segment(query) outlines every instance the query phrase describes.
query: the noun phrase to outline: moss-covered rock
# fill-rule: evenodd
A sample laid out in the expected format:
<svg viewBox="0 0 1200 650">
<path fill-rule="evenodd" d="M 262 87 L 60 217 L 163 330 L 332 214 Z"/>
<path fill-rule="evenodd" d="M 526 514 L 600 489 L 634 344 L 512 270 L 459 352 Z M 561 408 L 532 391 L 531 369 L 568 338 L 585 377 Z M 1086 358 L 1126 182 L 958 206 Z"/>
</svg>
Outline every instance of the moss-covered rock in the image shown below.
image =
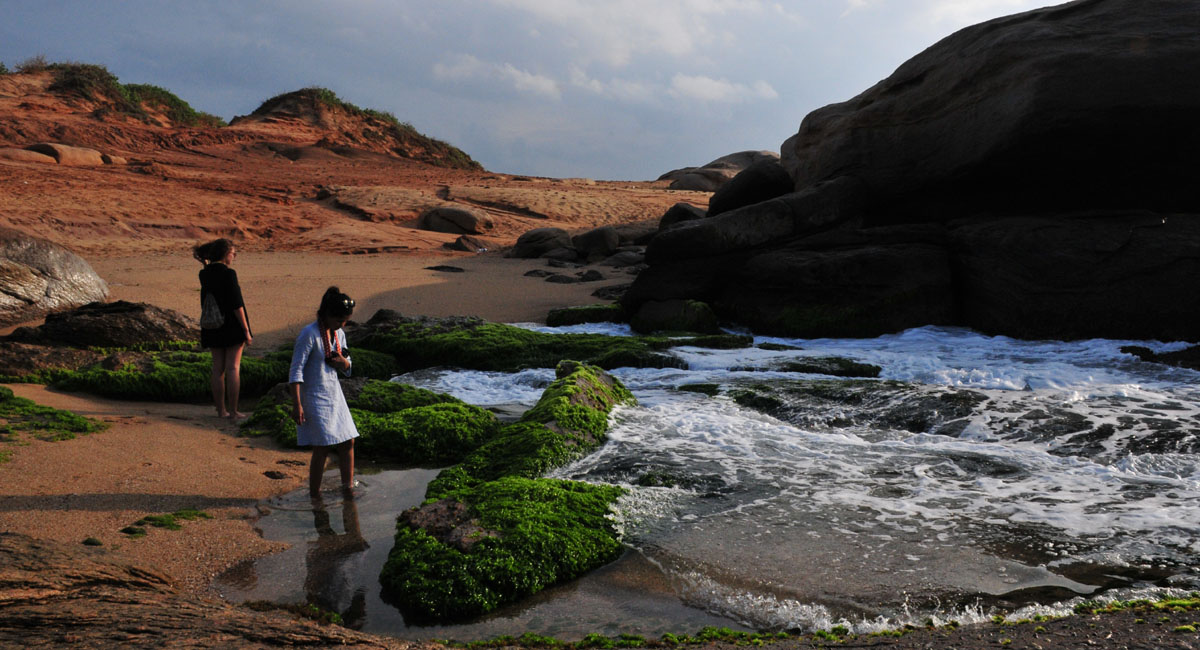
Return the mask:
<svg viewBox="0 0 1200 650">
<path fill-rule="evenodd" d="M 437 538 L 424 528 L 412 527 L 404 520 L 399 521 L 394 545 L 380 576 L 386 597 L 402 609 L 407 619 L 418 621 L 444 621 L 474 617 L 568 579 L 572 579 L 617 558 L 622 548 L 609 513 L 612 503 L 624 492 L 621 488 L 561 480 L 506 477 L 467 489 L 454 491 L 446 497 L 465 505 L 468 516 Z M 447 541 L 460 527 L 469 527 L 475 539 L 465 550 Z"/>
<path fill-rule="evenodd" d="M 563 308 L 551 310 L 546 316 L 546 324 L 551 327 L 558 327 L 589 323 L 624 323 L 629 321 L 628 315 L 619 303 L 580 306 Z"/>
<path fill-rule="evenodd" d="M 356 444 L 357 453 L 377 458 L 384 458 L 413 466 L 436 466 L 460 460 L 464 454 L 477 448 L 494 435 L 499 426 L 495 415 L 484 409 L 460 402 L 415 406 L 390 413 L 381 413 L 358 409 L 350 409 L 360 436 Z"/>
<path fill-rule="evenodd" d="M 362 457 L 397 462 L 410 466 L 434 466 L 457 462 L 495 435 L 500 426 L 494 414 L 450 396 L 398 383 L 371 379 L 362 384 L 347 401 L 360 436 L 356 443 L 356 452 Z M 291 397 L 286 384 L 279 384 L 261 399 L 252 413 L 241 425 L 242 435 L 267 436 L 286 446 L 296 446 L 296 421 L 292 418 Z"/>
<path fill-rule="evenodd" d="M 207 352 L 164 351 L 158 352 L 138 353 L 122 366 L 109 369 L 104 362 L 75 370 L 60 370 L 49 374 L 49 385 L 62 390 L 82 392 L 115 399 L 148 401 L 193 402 L 211 399 L 211 355 Z M 274 385 L 286 379 L 288 363 L 270 356 L 262 359 L 243 357 L 241 368 L 242 396 L 262 395 Z"/>
<path fill-rule="evenodd" d="M 633 396 L 620 382 L 598 368 L 566 360 L 556 367 L 557 380 L 543 393 L 542 399 L 517 422 L 506 426 L 461 463 L 442 472 L 428 487 L 425 504 L 404 514 L 398 523 L 395 545 L 380 577 L 386 595 L 414 620 L 445 620 L 475 616 L 564 580 L 570 579 L 616 558 L 622 546 L 607 514 L 623 489 L 535 477 L 596 449 L 606 438 L 608 412 L 617 405 L 635 403 Z"/>
<path fill-rule="evenodd" d="M 544 392 L 538 403 L 523 415 L 518 422 L 505 426 L 491 439 L 465 458 L 458 466 L 443 472 L 431 482 L 426 494 L 427 498 L 440 498 L 450 491 L 506 476 L 537 477 L 587 454 L 599 447 L 606 439 L 608 416 L 613 407 L 622 404 L 636 404 L 636 399 L 618 380 L 596 367 L 565 360 L 556 369 L 557 379 Z"/>
<path fill-rule="evenodd" d="M 690 345 L 704 347 L 728 348 L 747 347 L 753 343 L 751 337 L 734 335 L 717 335 L 698 337 L 627 337 L 592 334 L 558 334 L 538 332 L 472 318 L 433 319 L 427 318 L 394 318 L 381 321 L 379 326 L 353 333 L 355 349 L 367 348 L 393 355 L 402 371 L 438 366 L 450 366 L 469 369 L 507 371 L 536 367 L 554 367 L 562 359 L 574 359 L 605 369 L 621 367 L 687 367 L 682 360 L 664 352 L 673 347 Z"/>
</svg>

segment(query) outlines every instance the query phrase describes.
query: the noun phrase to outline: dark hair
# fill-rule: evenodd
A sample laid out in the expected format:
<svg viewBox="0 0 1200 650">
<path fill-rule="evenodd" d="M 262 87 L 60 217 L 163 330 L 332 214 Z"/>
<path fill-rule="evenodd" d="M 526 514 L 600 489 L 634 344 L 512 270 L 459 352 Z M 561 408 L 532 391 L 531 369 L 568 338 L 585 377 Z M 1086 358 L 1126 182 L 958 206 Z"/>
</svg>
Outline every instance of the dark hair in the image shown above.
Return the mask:
<svg viewBox="0 0 1200 650">
<path fill-rule="evenodd" d="M 337 286 L 331 286 L 326 291 L 322 297 L 320 305 L 317 313 L 318 317 L 329 316 L 337 318 L 348 318 L 353 312 L 355 305 L 355 301 L 345 294 L 341 292 Z"/>
<path fill-rule="evenodd" d="M 205 265 L 222 260 L 227 256 L 229 252 L 233 247 L 233 242 L 229 239 L 225 238 L 222 238 L 203 244 L 195 246 L 193 250 L 193 254 L 195 258 Z"/>
</svg>

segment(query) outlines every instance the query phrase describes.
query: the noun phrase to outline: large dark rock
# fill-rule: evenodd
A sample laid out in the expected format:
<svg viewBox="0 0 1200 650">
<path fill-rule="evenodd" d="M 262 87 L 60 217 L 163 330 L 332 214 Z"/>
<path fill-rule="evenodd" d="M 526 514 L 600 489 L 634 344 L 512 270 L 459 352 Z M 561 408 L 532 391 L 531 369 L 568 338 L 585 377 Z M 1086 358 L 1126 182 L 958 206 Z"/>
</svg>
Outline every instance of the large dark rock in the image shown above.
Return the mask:
<svg viewBox="0 0 1200 650">
<path fill-rule="evenodd" d="M 980 330 L 1026 338 L 1093 338 L 1193 340 L 1200 338 L 1200 300 L 1193 285 L 1200 272 L 1200 219 L 1193 217 L 1165 217 L 1147 212 L 1041 218 L 1027 217 L 970 221 L 950 230 L 961 290 L 962 323 Z"/>
<path fill-rule="evenodd" d="M 1200 76 L 1200 12 L 1193 3 L 1170 0 L 1081 0 L 983 23 L 957 32 L 902 65 L 893 75 L 853 99 L 814 111 L 782 148 L 782 165 L 794 182 L 794 192 L 747 205 L 743 198 L 724 208 L 714 195 L 708 218 L 676 224 L 659 232 L 646 249 L 647 268 L 620 301 L 633 314 L 646 301 L 693 299 L 709 302 L 719 316 L 778 334 L 802 336 L 869 336 L 923 324 L 961 324 L 997 334 L 1042 338 L 1092 337 L 1197 340 L 1200 296 L 1193 288 L 1200 214 L 1200 132 L 1200 86 L 1179 82 Z M 908 224 L 930 224 L 940 235 L 930 238 Z"/>
<path fill-rule="evenodd" d="M 573 249 L 573 245 L 569 234 L 562 228 L 548 227 L 530 230 L 521 235 L 508 253 L 508 257 L 523 258 L 537 258 L 548 252 L 562 248 Z"/>
<path fill-rule="evenodd" d="M 610 226 L 603 226 L 579 234 L 572 237 L 572 244 L 580 256 L 589 261 L 597 261 L 608 257 L 616 251 L 620 244 L 620 237 L 616 229 Z"/>
<path fill-rule="evenodd" d="M 7 228 L 0 228 L 0 326 L 33 320 L 51 312 L 105 299 L 108 293 L 108 286 L 83 259 L 59 245 Z"/>
<path fill-rule="evenodd" d="M 675 204 L 664 213 L 659 222 L 658 227 L 659 230 L 664 230 L 678 223 L 702 219 L 707 216 L 706 210 L 684 202 L 680 202 Z"/>
<path fill-rule="evenodd" d="M 199 329 L 194 319 L 174 311 L 143 303 L 117 301 L 110 303 L 93 302 L 76 309 L 47 315 L 45 323 L 38 327 L 22 327 L 14 331 L 8 338 L 13 341 L 43 345 L 55 345 L 77 347 L 130 347 L 181 341 L 195 341 L 199 339 Z"/>
<path fill-rule="evenodd" d="M 764 159 L 756 162 L 739 173 L 717 190 L 710 199 L 707 217 L 713 217 L 728 211 L 781 196 L 793 192 L 795 182 L 777 159 Z"/>
<path fill-rule="evenodd" d="M 868 209 L 877 220 L 954 218 L 982 213 L 1039 213 L 1049 209 L 1142 208 L 1195 211 L 1200 200 L 1200 186 L 1194 180 L 1200 161 L 1200 127 L 1194 117 L 1200 105 L 1200 85 L 1180 82 L 1200 76 L 1200 13 L 1194 3 L 1175 0 L 1082 0 L 981 23 L 957 32 L 904 63 L 891 76 L 851 100 L 813 111 L 781 149 L 782 161 L 800 189 L 842 175 L 857 176 L 869 188 Z"/>
</svg>

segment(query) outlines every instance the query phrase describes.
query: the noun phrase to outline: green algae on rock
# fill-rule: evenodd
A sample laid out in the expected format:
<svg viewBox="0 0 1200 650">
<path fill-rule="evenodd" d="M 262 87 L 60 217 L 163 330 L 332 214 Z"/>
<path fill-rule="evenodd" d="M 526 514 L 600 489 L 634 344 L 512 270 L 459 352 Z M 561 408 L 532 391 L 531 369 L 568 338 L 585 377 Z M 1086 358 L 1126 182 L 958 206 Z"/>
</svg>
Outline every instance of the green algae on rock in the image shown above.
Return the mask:
<svg viewBox="0 0 1200 650">
<path fill-rule="evenodd" d="M 598 368 L 571 361 L 562 361 L 556 369 L 557 378 L 544 392 L 538 403 L 524 414 L 517 422 L 504 427 L 489 441 L 470 454 L 458 465 L 442 472 L 429 484 L 426 498 L 439 498 L 449 491 L 506 476 L 536 477 L 594 451 L 606 440 L 609 412 L 619 404 L 636 404 L 636 399 L 620 381 Z"/>
<path fill-rule="evenodd" d="M 606 439 L 608 413 L 617 405 L 637 403 L 632 394 L 617 380 L 596 367 L 565 360 L 556 367 L 557 380 L 547 388 L 539 402 L 517 422 L 507 426 L 458 465 L 443 471 L 428 487 L 425 504 L 404 513 L 398 521 L 395 543 L 380 577 L 386 597 L 415 620 L 449 620 L 479 615 L 614 560 L 622 549 L 619 537 L 608 512 L 625 490 L 621 488 L 537 477 L 594 450 Z"/>
<path fill-rule="evenodd" d="M 494 436 L 499 426 L 496 416 L 489 411 L 466 403 L 451 396 L 399 383 L 371 379 L 347 392 L 351 413 L 360 434 L 356 447 L 357 453 L 373 459 L 395 461 L 410 466 L 432 466 L 456 462 Z M 241 434 L 251 436 L 267 436 L 286 446 L 296 446 L 296 423 L 292 416 L 291 401 L 286 384 L 279 384 L 261 399 L 252 413 L 241 425 Z"/>
<path fill-rule="evenodd" d="M 624 492 L 622 488 L 543 478 L 531 479 L 511 476 L 447 494 L 446 500 L 466 505 L 466 518 L 441 530 L 412 527 L 404 515 L 398 524 L 395 542 L 380 577 L 387 598 L 414 620 L 444 621 L 478 616 L 504 604 L 533 594 L 553 584 L 574 578 L 617 558 L 623 549 L 609 514 L 612 503 Z M 464 527 L 471 531 L 464 536 L 454 536 Z M 405 513 L 410 520 L 418 511 Z"/>
<path fill-rule="evenodd" d="M 87 434 L 102 430 L 108 427 L 107 423 L 78 415 L 69 411 L 44 406 L 25 398 L 17 397 L 11 389 L 0 385 L 0 442 L 17 442 L 17 432 L 26 432 L 41 440 L 52 441 L 71 439 L 81 434 Z M 10 454 L 2 454 L 0 461 L 7 459 Z"/>
</svg>

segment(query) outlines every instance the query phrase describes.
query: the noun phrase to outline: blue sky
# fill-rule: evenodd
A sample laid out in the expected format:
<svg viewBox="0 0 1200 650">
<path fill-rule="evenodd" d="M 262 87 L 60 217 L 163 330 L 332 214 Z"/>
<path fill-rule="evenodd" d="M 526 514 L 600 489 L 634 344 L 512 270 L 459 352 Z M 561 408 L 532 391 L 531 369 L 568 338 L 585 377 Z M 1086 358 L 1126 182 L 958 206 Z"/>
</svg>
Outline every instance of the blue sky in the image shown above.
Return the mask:
<svg viewBox="0 0 1200 650">
<path fill-rule="evenodd" d="M 270 96 L 310 86 L 324 86 L 357 106 L 390 112 L 428 135 L 451 142 L 493 171 L 547 176 L 642 180 L 748 148 L 777 151 L 809 111 L 848 99 L 887 76 L 904 61 L 957 29 L 992 18 L 1058 3 L 1051 0 L 675 0 L 437 0 L 115 1 L 3 0 L 4 19 L 0 24 L 0 60 L 10 68 L 31 57 L 102 64 L 126 83 L 149 83 L 169 89 L 198 109 L 227 119 L 249 113 Z"/>
</svg>

